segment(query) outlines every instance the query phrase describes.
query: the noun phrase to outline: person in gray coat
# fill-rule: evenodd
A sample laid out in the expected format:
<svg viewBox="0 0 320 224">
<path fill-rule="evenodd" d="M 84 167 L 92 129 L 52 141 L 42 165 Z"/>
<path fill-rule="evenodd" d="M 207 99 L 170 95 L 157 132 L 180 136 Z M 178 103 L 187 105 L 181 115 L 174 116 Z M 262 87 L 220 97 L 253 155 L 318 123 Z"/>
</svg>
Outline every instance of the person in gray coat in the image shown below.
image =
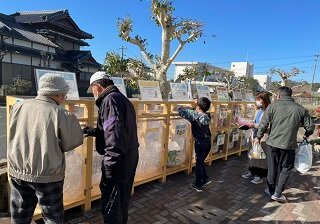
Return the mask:
<svg viewBox="0 0 320 224">
<path fill-rule="evenodd" d="M 254 141 L 255 144 L 259 142 L 267 131 L 268 127 L 270 127 L 270 131 L 269 136 L 266 142 L 267 146 L 267 158 L 268 168 L 267 183 L 268 187 L 265 191 L 270 195 L 272 200 L 281 202 L 285 202 L 286 198 L 283 194 L 284 189 L 290 174 L 294 167 L 295 153 L 295 149 L 297 149 L 297 133 L 300 126 L 305 127 L 305 138 L 308 138 L 314 132 L 315 126 L 307 110 L 299 104 L 295 103 L 292 97 L 292 90 L 288 87 L 283 86 L 278 89 L 277 100 L 276 102 L 269 105 L 264 114 L 259 125 L 257 135 Z"/>
<path fill-rule="evenodd" d="M 63 78 L 54 74 L 46 74 L 40 78 L 38 95 L 35 99 L 31 99 L 20 102 L 14 105 L 10 114 L 8 153 L 7 157 L 8 163 L 8 171 L 11 179 L 10 184 L 11 189 L 10 202 L 11 223 L 27 224 L 31 223 L 32 218 L 37 202 L 40 205 L 45 223 L 55 224 L 62 224 L 64 215 L 63 198 L 63 186 L 65 174 L 66 163 L 64 153 L 73 149 L 82 144 L 83 140 L 83 136 L 81 128 L 77 119 L 74 115 L 60 106 L 65 100 L 69 87 Z"/>
</svg>

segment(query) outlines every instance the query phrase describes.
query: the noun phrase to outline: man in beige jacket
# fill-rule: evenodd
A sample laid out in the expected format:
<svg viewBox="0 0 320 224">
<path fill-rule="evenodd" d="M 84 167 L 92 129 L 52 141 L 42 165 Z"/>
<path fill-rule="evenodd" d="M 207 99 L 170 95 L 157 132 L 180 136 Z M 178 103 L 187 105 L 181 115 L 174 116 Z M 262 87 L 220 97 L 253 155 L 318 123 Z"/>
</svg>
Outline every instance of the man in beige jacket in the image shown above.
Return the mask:
<svg viewBox="0 0 320 224">
<path fill-rule="evenodd" d="M 39 203 L 42 209 L 42 213 L 45 223 L 63 223 L 63 183 L 65 175 L 65 157 L 64 153 L 73 149 L 82 144 L 83 140 L 82 130 L 75 116 L 60 106 L 65 100 L 69 87 L 63 78 L 54 74 L 47 74 L 40 78 L 38 96 L 34 99 L 27 100 L 15 104 L 11 112 L 10 119 L 10 127 L 8 150 L 8 160 L 9 174 L 11 178 L 11 187 L 10 210 L 12 223 L 30 224 L 37 203 Z"/>
</svg>

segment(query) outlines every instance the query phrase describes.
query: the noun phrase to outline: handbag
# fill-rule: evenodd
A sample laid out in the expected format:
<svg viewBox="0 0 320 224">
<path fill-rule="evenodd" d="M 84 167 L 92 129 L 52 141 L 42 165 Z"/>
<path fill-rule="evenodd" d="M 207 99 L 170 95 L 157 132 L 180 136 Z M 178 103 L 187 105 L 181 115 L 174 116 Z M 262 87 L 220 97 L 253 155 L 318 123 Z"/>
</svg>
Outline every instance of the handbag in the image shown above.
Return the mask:
<svg viewBox="0 0 320 224">
<path fill-rule="evenodd" d="M 300 144 L 296 150 L 296 152 L 294 166 L 301 174 L 305 173 L 311 168 L 312 164 L 312 160 L 313 156 L 312 151 L 312 146 L 305 138 L 301 144 Z"/>
<path fill-rule="evenodd" d="M 250 150 L 248 154 L 248 157 L 251 159 L 266 159 L 266 156 L 260 144 L 255 144 Z"/>
</svg>

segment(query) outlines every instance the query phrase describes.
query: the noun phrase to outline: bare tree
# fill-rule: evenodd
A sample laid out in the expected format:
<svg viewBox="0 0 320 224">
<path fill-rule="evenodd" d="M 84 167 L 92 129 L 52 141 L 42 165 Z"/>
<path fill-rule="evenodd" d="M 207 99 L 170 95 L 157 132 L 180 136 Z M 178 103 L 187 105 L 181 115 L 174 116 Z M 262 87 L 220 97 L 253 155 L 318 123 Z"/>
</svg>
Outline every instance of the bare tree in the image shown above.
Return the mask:
<svg viewBox="0 0 320 224">
<path fill-rule="evenodd" d="M 226 69 L 216 68 L 215 67 L 214 73 L 217 77 L 217 80 L 220 82 L 226 83 L 227 89 L 229 94 L 231 93 L 232 89 L 238 87 L 239 85 L 239 83 L 236 77 L 234 72 Z"/>
<path fill-rule="evenodd" d="M 137 35 L 133 37 L 131 34 L 133 30 L 131 18 L 127 17 L 123 19 L 119 19 L 118 22 L 119 36 L 125 41 L 138 46 L 143 56 L 150 65 L 155 73 L 156 78 L 160 80 L 163 88 L 162 92 L 165 98 L 168 95 L 169 91 L 167 80 L 167 72 L 169 67 L 187 43 L 196 41 L 203 34 L 203 26 L 199 21 L 179 18 L 174 16 L 172 12 L 176 9 L 172 5 L 172 1 L 168 0 L 151 0 L 152 18 L 157 26 L 161 27 L 162 31 L 162 48 L 160 56 L 153 54 L 147 51 L 147 40 Z M 171 51 L 171 44 L 173 40 L 177 40 L 179 44 L 172 55 L 170 57 Z"/>
<path fill-rule="evenodd" d="M 274 74 L 278 75 L 281 79 L 281 85 L 283 86 L 287 86 L 288 84 L 288 79 L 297 75 L 300 74 L 304 73 L 305 72 L 299 69 L 300 68 L 293 67 L 290 72 L 287 72 L 278 68 L 271 68 L 269 72 L 270 74 Z"/>
</svg>

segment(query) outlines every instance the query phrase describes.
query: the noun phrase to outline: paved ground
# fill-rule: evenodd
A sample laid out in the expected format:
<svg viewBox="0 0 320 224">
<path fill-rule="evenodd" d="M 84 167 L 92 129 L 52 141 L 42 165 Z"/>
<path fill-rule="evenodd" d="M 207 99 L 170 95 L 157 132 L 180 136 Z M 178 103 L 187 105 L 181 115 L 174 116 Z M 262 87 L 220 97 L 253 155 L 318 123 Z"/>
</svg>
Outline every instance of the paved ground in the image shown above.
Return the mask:
<svg viewBox="0 0 320 224">
<path fill-rule="evenodd" d="M 0 106 L 0 159 L 6 158 L 6 108 L 2 106 Z"/>
<path fill-rule="evenodd" d="M 285 192 L 285 194 L 289 200 L 284 204 L 272 201 L 264 192 L 265 184 L 257 185 L 253 185 L 247 180 L 241 178 L 240 174 L 246 171 L 247 160 L 245 153 L 240 157 L 235 156 L 226 161 L 218 160 L 208 170 L 213 182 L 204 192 L 198 193 L 191 189 L 187 186 L 193 181 L 193 175 L 189 175 L 181 173 L 169 176 L 166 183 L 151 182 L 136 188 L 130 204 L 129 217 L 129 224 L 141 223 L 145 224 L 154 223 L 188 223 L 192 224 L 221 223 L 239 224 L 252 223 L 281 223 L 285 224 L 294 223 L 320 223 L 320 156 L 314 156 L 314 165 L 310 171 L 305 176 L 294 172 L 289 181 L 288 188 Z M 72 223 L 103 223 L 99 208 L 99 201 L 95 202 L 92 210 L 88 212 L 81 212 L 79 208 L 71 209 L 66 212 L 65 223 L 71 224 Z M 2 218 L 2 223 L 9 223 L 9 218 Z"/>
</svg>

